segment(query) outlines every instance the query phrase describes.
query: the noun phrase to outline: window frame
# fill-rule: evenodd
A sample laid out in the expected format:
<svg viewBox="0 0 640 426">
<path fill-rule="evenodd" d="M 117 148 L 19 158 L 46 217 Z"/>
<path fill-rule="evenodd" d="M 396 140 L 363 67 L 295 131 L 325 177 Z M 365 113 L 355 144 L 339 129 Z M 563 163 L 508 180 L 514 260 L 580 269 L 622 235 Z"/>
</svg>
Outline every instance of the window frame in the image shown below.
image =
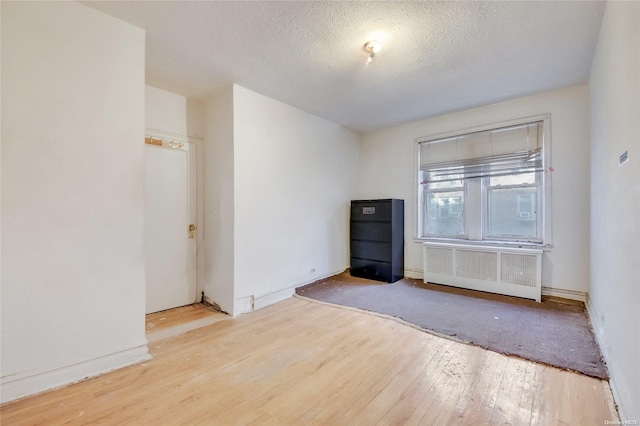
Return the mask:
<svg viewBox="0 0 640 426">
<path fill-rule="evenodd" d="M 514 246 L 525 247 L 552 248 L 552 231 L 551 216 L 552 212 L 551 131 L 551 114 L 547 113 L 498 122 L 474 127 L 450 131 L 417 138 L 414 144 L 414 200 L 415 204 L 414 213 L 414 242 L 421 243 L 428 241 L 468 244 Z M 478 178 L 463 181 L 464 194 L 463 215 L 463 225 L 464 235 L 441 236 L 437 235 L 419 235 L 422 228 L 423 214 L 426 214 L 426 192 L 420 182 L 421 171 L 420 150 L 421 144 L 441 139 L 458 137 L 466 134 L 513 126 L 522 125 L 538 121 L 542 121 L 542 163 L 544 172 L 537 172 L 541 175 L 536 198 L 539 218 L 537 231 L 539 238 L 514 240 L 510 238 L 488 237 L 488 183 L 467 181 L 483 181 L 489 178 Z M 476 211 L 469 211 L 470 198 L 469 193 L 469 185 L 481 185 L 480 192 L 481 199 L 475 202 L 480 205 L 471 208 Z M 474 227 L 479 229 L 474 230 L 469 219 L 471 215 L 481 215 L 473 221 L 480 223 Z"/>
</svg>

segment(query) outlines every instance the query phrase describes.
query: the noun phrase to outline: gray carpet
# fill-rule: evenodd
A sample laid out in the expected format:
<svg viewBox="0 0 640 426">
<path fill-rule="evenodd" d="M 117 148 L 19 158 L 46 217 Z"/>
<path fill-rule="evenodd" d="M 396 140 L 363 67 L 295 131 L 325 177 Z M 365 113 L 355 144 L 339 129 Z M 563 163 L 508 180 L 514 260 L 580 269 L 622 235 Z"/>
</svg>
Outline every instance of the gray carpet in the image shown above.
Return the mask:
<svg viewBox="0 0 640 426">
<path fill-rule="evenodd" d="M 353 307 L 397 317 L 423 328 L 462 340 L 493 351 L 579 372 L 597 378 L 608 379 L 608 374 L 582 304 L 547 301 L 540 303 L 518 298 L 424 283 L 420 280 L 404 279 L 392 284 L 352 277 L 346 272 L 296 289 L 297 294 L 324 302 Z"/>
</svg>

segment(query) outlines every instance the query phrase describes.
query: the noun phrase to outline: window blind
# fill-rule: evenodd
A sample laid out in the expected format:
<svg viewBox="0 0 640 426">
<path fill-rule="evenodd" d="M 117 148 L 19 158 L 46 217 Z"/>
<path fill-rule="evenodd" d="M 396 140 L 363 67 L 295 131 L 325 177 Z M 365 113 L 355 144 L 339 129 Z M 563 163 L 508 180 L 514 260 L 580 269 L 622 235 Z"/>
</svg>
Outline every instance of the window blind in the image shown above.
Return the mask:
<svg viewBox="0 0 640 426">
<path fill-rule="evenodd" d="M 453 137 L 421 142 L 419 147 L 420 151 L 420 167 L 423 183 L 448 181 L 481 177 L 510 175 L 541 171 L 543 170 L 542 151 L 542 121 L 460 135 Z"/>
</svg>

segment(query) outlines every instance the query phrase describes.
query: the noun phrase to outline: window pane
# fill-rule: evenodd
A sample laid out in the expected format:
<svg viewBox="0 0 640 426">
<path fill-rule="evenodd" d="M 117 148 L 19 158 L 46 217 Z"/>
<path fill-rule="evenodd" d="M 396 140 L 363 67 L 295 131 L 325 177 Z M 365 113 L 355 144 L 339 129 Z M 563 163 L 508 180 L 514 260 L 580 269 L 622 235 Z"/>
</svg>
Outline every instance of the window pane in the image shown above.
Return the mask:
<svg viewBox="0 0 640 426">
<path fill-rule="evenodd" d="M 537 188 L 530 188 L 488 189 L 488 200 L 489 204 L 488 209 L 489 236 L 498 237 L 516 236 L 533 239 L 537 238 L 537 214 L 536 197 Z"/>
<path fill-rule="evenodd" d="M 536 172 L 526 173 L 514 175 L 498 176 L 490 177 L 490 186 L 511 185 L 531 184 L 535 184 L 536 180 Z"/>
<path fill-rule="evenodd" d="M 463 220 L 463 191 L 455 191 L 451 192 L 427 193 L 426 202 L 426 230 L 428 235 L 459 235 L 464 233 Z"/>
<path fill-rule="evenodd" d="M 437 181 L 433 181 L 428 184 L 429 189 L 441 189 L 458 188 L 462 188 L 463 184 L 463 180 L 452 180 L 450 181 L 439 182 Z"/>
</svg>

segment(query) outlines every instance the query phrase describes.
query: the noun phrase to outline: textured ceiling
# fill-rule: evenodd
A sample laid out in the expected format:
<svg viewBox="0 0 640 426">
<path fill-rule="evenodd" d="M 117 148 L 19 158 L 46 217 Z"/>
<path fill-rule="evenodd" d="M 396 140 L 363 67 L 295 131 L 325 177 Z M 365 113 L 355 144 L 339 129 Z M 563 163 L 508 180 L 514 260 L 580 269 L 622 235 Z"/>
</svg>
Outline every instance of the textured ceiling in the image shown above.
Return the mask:
<svg viewBox="0 0 640 426">
<path fill-rule="evenodd" d="M 149 2 L 140 1 L 84 3 L 147 31 L 146 84 L 201 100 L 228 83 L 235 83 L 360 132 L 367 132 L 442 114 L 536 93 L 583 83 L 587 80 L 605 6 L 603 2 L 553 1 L 535 2 L 413 2 L 269 1 L 193 2 L 189 1 Z M 382 50 L 370 65 L 365 65 L 367 54 L 363 48 L 364 42 L 375 38 L 382 43 Z"/>
</svg>

